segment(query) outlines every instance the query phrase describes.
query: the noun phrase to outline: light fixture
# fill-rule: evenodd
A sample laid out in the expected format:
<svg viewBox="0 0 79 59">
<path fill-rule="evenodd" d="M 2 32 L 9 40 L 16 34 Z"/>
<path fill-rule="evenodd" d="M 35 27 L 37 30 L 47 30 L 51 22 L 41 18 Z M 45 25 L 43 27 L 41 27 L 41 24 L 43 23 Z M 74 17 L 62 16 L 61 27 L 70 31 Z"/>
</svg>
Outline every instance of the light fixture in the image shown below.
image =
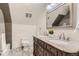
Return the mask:
<svg viewBox="0 0 79 59">
<path fill-rule="evenodd" d="M 27 18 L 31 18 L 32 17 L 32 13 L 25 13 Z"/>
</svg>

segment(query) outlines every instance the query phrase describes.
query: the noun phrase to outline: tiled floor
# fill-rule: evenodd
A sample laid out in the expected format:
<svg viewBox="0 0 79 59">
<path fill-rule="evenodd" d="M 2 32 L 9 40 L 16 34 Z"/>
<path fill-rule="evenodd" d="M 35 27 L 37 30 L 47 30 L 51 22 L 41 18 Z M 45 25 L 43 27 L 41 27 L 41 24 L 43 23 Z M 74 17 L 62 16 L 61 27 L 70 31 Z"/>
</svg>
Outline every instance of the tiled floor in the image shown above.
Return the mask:
<svg viewBox="0 0 79 59">
<path fill-rule="evenodd" d="M 18 49 L 14 49 L 9 52 L 9 56 L 32 56 L 33 52 L 32 54 L 32 50 L 31 52 L 30 49 L 27 49 L 23 50 L 20 48 L 16 48 Z"/>
</svg>

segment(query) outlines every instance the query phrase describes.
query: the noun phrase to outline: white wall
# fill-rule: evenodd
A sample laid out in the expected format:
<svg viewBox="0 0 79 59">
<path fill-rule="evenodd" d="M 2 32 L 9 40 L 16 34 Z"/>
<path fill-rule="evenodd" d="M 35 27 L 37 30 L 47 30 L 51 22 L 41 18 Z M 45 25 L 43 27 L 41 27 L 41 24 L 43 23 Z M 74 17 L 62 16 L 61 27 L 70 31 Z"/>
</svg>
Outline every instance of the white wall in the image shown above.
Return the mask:
<svg viewBox="0 0 79 59">
<path fill-rule="evenodd" d="M 5 27 L 4 22 L 4 18 L 1 8 L 0 11 L 0 34 L 5 32 Z"/>
<path fill-rule="evenodd" d="M 45 9 L 40 16 L 37 27 L 37 35 L 43 35 L 44 33 L 45 31 L 46 33 L 46 9 Z"/>
<path fill-rule="evenodd" d="M 79 2 L 77 5 L 77 25 L 75 30 L 79 30 Z"/>
<path fill-rule="evenodd" d="M 40 14 L 44 12 L 43 11 L 45 8 L 45 4 L 35 3 L 10 3 L 9 5 L 11 13 L 12 23 L 15 24 L 23 24 L 30 25 L 34 25 L 38 24 L 39 19 L 40 17 L 39 16 L 43 14 Z M 26 18 L 26 14 L 24 13 L 32 13 L 32 18 Z"/>
<path fill-rule="evenodd" d="M 1 8 L 0 10 L 0 50 L 3 50 L 5 46 L 5 27 L 4 22 L 4 18 Z"/>
<path fill-rule="evenodd" d="M 0 34 L 5 32 L 4 23 L 0 23 Z"/>
<path fill-rule="evenodd" d="M 22 38 L 23 39 L 27 39 L 26 40 L 31 42 L 28 44 L 32 45 L 33 40 L 31 39 L 33 39 L 32 35 L 37 34 L 35 33 L 36 29 L 36 26 L 28 25 L 15 24 L 11 25 L 13 26 L 12 29 L 13 27 L 12 32 L 12 47 L 15 48 L 20 47 L 21 43 Z"/>
<path fill-rule="evenodd" d="M 36 3 L 32 4 L 34 3 L 30 4 L 29 3 L 23 4 L 25 3 L 21 4 L 12 3 L 14 4 L 9 3 L 11 4 L 9 4 L 10 10 L 12 21 L 12 48 L 15 48 L 20 47 L 20 43 L 21 39 L 26 39 L 27 41 L 31 41 L 29 44 L 32 44 L 33 43 L 32 39 L 33 40 L 32 34 L 33 35 L 37 33 L 35 32 L 39 30 L 36 29 L 39 28 L 40 25 L 43 26 L 42 29 L 46 24 L 45 19 L 46 21 L 45 16 L 45 9 L 46 11 L 45 7 L 46 9 L 46 4 L 38 4 L 40 3 L 36 4 L 38 3 L 34 4 Z M 30 18 L 30 19 L 25 17 L 25 13 L 32 13 L 32 18 Z M 43 24 L 42 22 L 43 20 Z"/>
</svg>

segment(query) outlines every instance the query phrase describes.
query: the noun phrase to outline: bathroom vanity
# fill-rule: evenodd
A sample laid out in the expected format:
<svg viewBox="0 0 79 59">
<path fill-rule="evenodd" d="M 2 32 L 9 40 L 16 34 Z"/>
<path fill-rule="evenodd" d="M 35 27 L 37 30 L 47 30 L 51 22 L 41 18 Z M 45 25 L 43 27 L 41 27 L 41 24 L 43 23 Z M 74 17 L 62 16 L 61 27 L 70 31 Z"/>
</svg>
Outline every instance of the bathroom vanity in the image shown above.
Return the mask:
<svg viewBox="0 0 79 59">
<path fill-rule="evenodd" d="M 79 52 L 79 46 L 78 48 L 79 43 L 77 42 L 72 41 L 66 42 L 60 40 L 56 40 L 52 39 L 53 40 L 48 39 L 48 37 L 44 36 L 46 37 L 42 36 L 34 36 L 33 39 L 34 40 L 33 44 L 34 48 L 32 49 L 34 49 L 33 54 L 35 56 L 78 56 L 79 54 L 78 50 Z"/>
</svg>

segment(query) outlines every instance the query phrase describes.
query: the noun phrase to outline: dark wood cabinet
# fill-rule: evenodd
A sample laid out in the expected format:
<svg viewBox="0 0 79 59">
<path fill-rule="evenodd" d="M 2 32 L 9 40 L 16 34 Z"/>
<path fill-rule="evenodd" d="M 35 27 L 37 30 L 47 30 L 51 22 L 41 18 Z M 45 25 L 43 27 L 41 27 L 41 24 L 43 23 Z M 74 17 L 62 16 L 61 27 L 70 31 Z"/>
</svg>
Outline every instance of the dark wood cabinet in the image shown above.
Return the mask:
<svg viewBox="0 0 79 59">
<path fill-rule="evenodd" d="M 33 42 L 34 40 L 33 45 L 33 55 L 36 56 L 78 56 L 79 54 L 79 53 L 69 53 L 61 50 L 43 41 L 38 38 L 34 37 L 33 38 Z"/>
</svg>

